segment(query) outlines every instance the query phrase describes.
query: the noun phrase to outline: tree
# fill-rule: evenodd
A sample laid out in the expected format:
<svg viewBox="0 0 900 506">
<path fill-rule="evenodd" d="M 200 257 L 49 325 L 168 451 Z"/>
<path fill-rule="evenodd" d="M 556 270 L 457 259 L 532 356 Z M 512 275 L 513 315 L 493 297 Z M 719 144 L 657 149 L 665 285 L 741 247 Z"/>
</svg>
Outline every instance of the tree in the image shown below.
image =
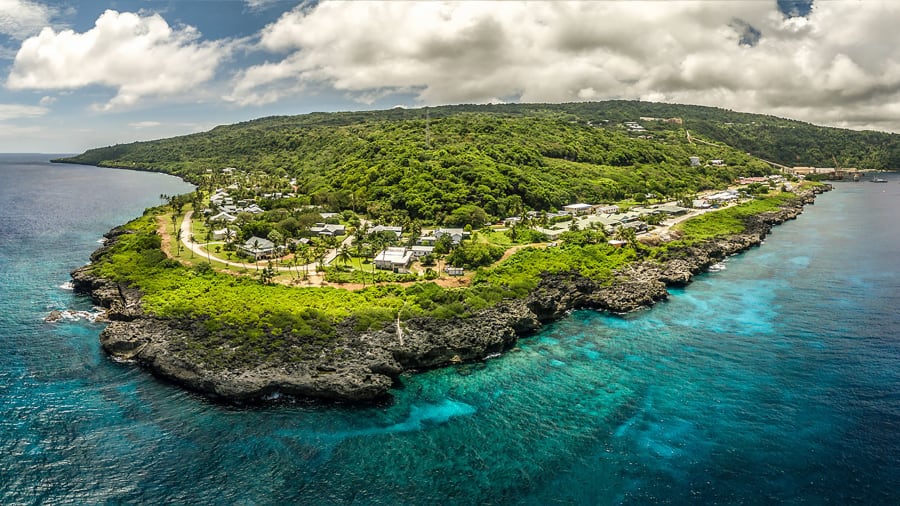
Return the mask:
<svg viewBox="0 0 900 506">
<path fill-rule="evenodd" d="M 346 266 L 347 262 L 348 264 L 352 258 L 348 245 L 342 245 L 337 254 L 337 260 Z"/>
<path fill-rule="evenodd" d="M 465 204 L 453 210 L 450 214 L 444 221 L 449 226 L 454 226 L 463 227 L 470 224 L 474 229 L 480 227 L 488 221 L 488 214 L 480 207 L 473 204 Z"/>
<path fill-rule="evenodd" d="M 253 246 L 254 254 L 254 264 L 256 268 L 256 271 L 259 272 L 258 259 L 257 254 L 259 250 L 259 241 L 258 239 L 254 239 L 252 246 Z"/>
<path fill-rule="evenodd" d="M 452 239 L 449 234 L 444 234 L 436 241 L 434 249 L 434 253 L 440 255 L 444 255 L 450 252 L 453 247 L 453 243 Z"/>
<path fill-rule="evenodd" d="M 614 234 L 614 238 L 618 240 L 625 241 L 631 248 L 637 249 L 636 244 L 636 233 L 634 229 L 630 227 L 622 226 L 618 226 Z"/>
<path fill-rule="evenodd" d="M 267 239 L 271 241 L 277 248 L 283 246 L 284 241 L 284 237 L 281 233 L 274 229 L 268 233 Z M 278 255 L 276 252 L 276 267 L 278 260 Z"/>
<path fill-rule="evenodd" d="M 312 260 L 312 255 L 311 250 L 309 246 L 305 244 L 302 244 L 295 255 L 299 255 L 299 257 L 303 264 L 304 268 L 304 279 L 308 279 L 309 264 Z"/>
<path fill-rule="evenodd" d="M 276 275 L 276 271 L 273 266 L 271 261 L 269 261 L 266 267 L 259 274 L 260 280 L 262 283 L 267 285 L 272 283 Z"/>
<path fill-rule="evenodd" d="M 179 228 L 176 233 L 175 235 L 176 243 L 176 249 L 177 255 L 181 256 L 180 255 L 181 250 L 182 246 L 182 229 Z"/>
<path fill-rule="evenodd" d="M 213 233 L 211 229 L 207 229 L 205 238 L 206 244 L 206 248 L 208 260 L 208 263 L 211 264 L 211 255 L 209 249 L 209 244 L 211 241 L 213 237 Z"/>
<path fill-rule="evenodd" d="M 191 257 L 193 260 L 194 256 L 194 245 L 196 244 L 196 240 L 194 234 L 189 235 L 189 241 L 191 245 Z"/>
</svg>

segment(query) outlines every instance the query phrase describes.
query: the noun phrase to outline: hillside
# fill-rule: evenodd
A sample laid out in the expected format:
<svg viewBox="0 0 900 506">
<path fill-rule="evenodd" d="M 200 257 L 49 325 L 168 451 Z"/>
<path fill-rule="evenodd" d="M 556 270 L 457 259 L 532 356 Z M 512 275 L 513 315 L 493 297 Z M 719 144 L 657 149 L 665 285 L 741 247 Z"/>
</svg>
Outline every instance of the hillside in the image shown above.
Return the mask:
<svg viewBox="0 0 900 506">
<path fill-rule="evenodd" d="M 604 103 L 475 105 L 344 113 L 317 113 L 298 116 L 265 118 L 181 137 L 95 149 L 63 161 L 96 165 L 154 170 L 175 174 L 198 184 L 217 182 L 204 178 L 208 170 L 232 166 L 265 178 L 280 180 L 296 179 L 298 193 L 311 202 L 336 210 L 351 209 L 377 217 L 420 220 L 439 223 L 460 206 L 469 204 L 495 217 L 508 216 L 523 207 L 548 210 L 577 201 L 618 201 L 650 193 L 675 198 L 723 186 L 741 175 L 761 175 L 772 168 L 747 153 L 787 165 L 833 166 L 832 155 L 843 165 L 873 168 L 900 166 L 900 146 L 896 135 L 825 128 L 788 120 L 703 107 L 633 102 Z M 725 160 L 725 167 L 690 167 L 690 157 Z M 639 121 L 646 131 L 631 131 L 622 124 L 627 121 Z M 681 124 L 639 119 L 646 117 L 681 118 Z M 707 142 L 689 142 L 687 132 Z"/>
</svg>

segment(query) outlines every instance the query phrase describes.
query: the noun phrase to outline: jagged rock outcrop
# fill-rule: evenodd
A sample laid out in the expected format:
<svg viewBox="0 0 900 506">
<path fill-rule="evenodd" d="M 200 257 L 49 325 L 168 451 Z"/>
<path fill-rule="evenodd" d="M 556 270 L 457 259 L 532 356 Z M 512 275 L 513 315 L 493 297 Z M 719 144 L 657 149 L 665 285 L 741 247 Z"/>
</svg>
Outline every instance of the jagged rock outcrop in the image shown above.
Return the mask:
<svg viewBox="0 0 900 506">
<path fill-rule="evenodd" d="M 192 323 L 159 318 L 143 313 L 139 290 L 95 276 L 88 265 L 72 272 L 74 290 L 91 295 L 95 304 L 106 308 L 110 323 L 99 337 L 104 350 L 115 359 L 139 363 L 160 377 L 212 398 L 236 402 L 265 401 L 285 396 L 356 402 L 377 400 L 386 396 L 399 375 L 405 371 L 433 368 L 466 361 L 479 360 L 511 348 L 519 337 L 535 332 L 544 324 L 562 318 L 571 310 L 584 308 L 623 313 L 650 306 L 667 297 L 667 286 L 687 284 L 698 274 L 729 256 L 760 244 L 774 225 L 798 217 L 805 205 L 813 202 L 818 189 L 798 196 L 794 203 L 776 212 L 761 214 L 747 219 L 744 233 L 668 252 L 665 258 L 637 262 L 616 273 L 612 282 L 598 283 L 575 272 L 546 274 L 532 293 L 522 299 L 506 301 L 468 317 L 451 319 L 415 318 L 362 333 L 355 331 L 349 321 L 337 325 L 336 336 L 317 358 L 301 362 L 260 364 L 253 367 L 224 371 L 190 359 L 184 351 L 192 336 Z M 125 229 L 114 229 L 106 236 L 109 242 L 92 255 L 94 262 L 102 257 Z"/>
</svg>

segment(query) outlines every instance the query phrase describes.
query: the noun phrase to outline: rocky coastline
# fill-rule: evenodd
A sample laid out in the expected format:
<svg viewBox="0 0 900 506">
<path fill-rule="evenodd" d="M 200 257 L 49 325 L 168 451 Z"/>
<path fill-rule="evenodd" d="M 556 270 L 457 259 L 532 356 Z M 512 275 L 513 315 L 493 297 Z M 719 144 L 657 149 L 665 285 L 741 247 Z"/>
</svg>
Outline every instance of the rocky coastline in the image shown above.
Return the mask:
<svg viewBox="0 0 900 506">
<path fill-rule="evenodd" d="M 544 275 L 537 288 L 525 298 L 505 301 L 467 318 L 438 319 L 416 318 L 390 325 L 378 331 L 356 332 L 351 321 L 339 322 L 335 336 L 316 360 L 260 366 L 256 368 L 224 371 L 212 370 L 187 358 L 182 346 L 190 339 L 194 322 L 162 318 L 143 312 L 140 291 L 93 275 L 89 264 L 72 272 L 74 291 L 90 295 L 95 304 L 106 309 L 108 325 L 100 336 L 101 346 L 114 360 L 139 364 L 159 377 L 218 401 L 247 404 L 290 398 L 357 403 L 379 401 L 390 397 L 390 390 L 402 373 L 484 359 L 512 348 L 519 338 L 538 331 L 543 325 L 561 319 L 572 310 L 585 309 L 622 313 L 648 307 L 667 298 L 667 286 L 687 285 L 696 276 L 727 257 L 761 244 L 774 225 L 796 218 L 806 205 L 814 202 L 816 194 L 831 189 L 826 185 L 800 193 L 792 203 L 776 212 L 762 213 L 747 220 L 744 233 L 714 240 L 668 252 L 667 257 L 640 261 L 616 273 L 612 283 L 599 283 L 573 272 Z M 106 234 L 107 243 L 91 255 L 92 262 L 102 257 L 125 230 L 117 228 Z"/>
</svg>

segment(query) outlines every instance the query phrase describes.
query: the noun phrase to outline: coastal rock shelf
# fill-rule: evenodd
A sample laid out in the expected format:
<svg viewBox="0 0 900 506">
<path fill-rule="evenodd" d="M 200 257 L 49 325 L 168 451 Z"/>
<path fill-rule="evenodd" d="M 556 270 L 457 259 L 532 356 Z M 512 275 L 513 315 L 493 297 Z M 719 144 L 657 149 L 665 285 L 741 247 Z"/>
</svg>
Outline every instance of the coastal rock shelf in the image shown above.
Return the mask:
<svg viewBox="0 0 900 506">
<path fill-rule="evenodd" d="M 651 306 L 667 297 L 667 286 L 683 285 L 725 258 L 760 244 L 773 226 L 797 217 L 816 195 L 831 188 L 824 185 L 802 193 L 786 207 L 746 218 L 744 233 L 667 251 L 663 258 L 639 261 L 617 272 L 612 282 L 600 283 L 574 272 L 545 274 L 535 290 L 524 298 L 505 301 L 466 318 L 413 318 L 376 331 L 356 332 L 352 321 L 337 323 L 335 336 L 316 359 L 262 365 L 237 369 L 215 370 L 189 358 L 188 349 L 197 321 L 161 318 L 143 311 L 140 291 L 93 275 L 89 264 L 72 272 L 74 291 L 91 295 L 94 303 L 106 309 L 110 323 L 99 337 L 103 348 L 113 359 L 138 363 L 160 377 L 217 400 L 242 403 L 263 402 L 285 396 L 351 402 L 372 401 L 385 398 L 401 373 L 479 360 L 512 348 L 518 339 L 536 331 L 543 325 L 563 318 L 570 310 L 585 309 L 624 313 Z M 126 230 L 114 229 L 105 235 L 109 241 L 92 255 L 93 262 L 102 257 Z"/>
</svg>

